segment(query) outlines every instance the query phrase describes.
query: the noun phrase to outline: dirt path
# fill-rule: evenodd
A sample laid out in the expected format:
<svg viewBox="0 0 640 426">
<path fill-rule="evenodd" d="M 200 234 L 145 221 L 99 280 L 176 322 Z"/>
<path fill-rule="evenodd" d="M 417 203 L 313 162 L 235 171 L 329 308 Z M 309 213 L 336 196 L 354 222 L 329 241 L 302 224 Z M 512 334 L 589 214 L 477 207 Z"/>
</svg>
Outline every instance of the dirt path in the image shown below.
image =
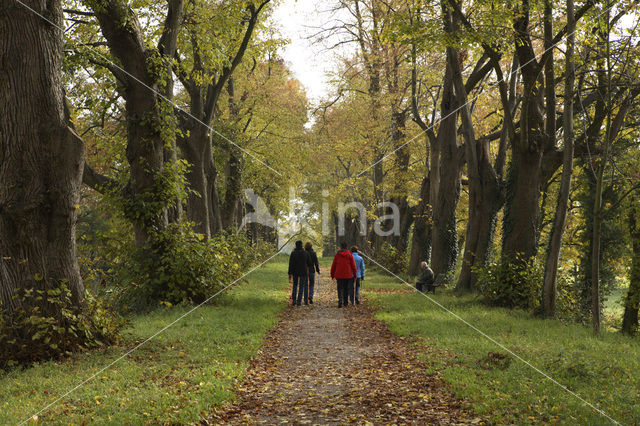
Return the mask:
<svg viewBox="0 0 640 426">
<path fill-rule="evenodd" d="M 328 279 L 321 279 L 314 305 L 289 308 L 248 370 L 246 385 L 238 389 L 238 400 L 204 424 L 271 424 L 282 423 L 305 424 L 465 424 L 472 422 L 459 403 L 436 377 L 427 375 L 425 362 L 416 360 L 408 343 L 392 334 L 385 325 L 373 318 L 371 309 L 365 304 L 338 309 L 334 285 Z"/>
</svg>

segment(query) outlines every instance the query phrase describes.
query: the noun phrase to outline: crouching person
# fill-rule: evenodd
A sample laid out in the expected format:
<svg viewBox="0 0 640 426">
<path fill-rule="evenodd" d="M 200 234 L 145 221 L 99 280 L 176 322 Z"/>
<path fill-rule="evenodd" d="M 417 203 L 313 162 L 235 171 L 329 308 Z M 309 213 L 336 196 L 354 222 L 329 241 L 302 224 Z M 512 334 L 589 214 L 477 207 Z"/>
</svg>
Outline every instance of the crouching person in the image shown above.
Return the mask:
<svg viewBox="0 0 640 426">
<path fill-rule="evenodd" d="M 416 289 L 421 292 L 426 291 L 434 291 L 435 289 L 434 285 L 435 280 L 433 271 L 428 266 L 427 262 L 423 261 L 421 264 L 421 268 L 422 270 L 417 280 L 416 285 Z"/>
</svg>

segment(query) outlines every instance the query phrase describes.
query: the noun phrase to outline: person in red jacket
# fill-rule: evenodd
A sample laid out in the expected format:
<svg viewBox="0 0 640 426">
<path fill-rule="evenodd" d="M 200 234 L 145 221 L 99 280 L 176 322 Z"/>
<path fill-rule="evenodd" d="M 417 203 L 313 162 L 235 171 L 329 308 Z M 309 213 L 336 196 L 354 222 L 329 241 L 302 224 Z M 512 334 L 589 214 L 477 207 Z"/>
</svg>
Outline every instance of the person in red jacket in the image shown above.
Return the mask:
<svg viewBox="0 0 640 426">
<path fill-rule="evenodd" d="M 339 300 L 338 307 L 347 306 L 348 304 L 348 290 L 350 285 L 353 285 L 353 282 L 357 274 L 357 270 L 354 258 L 349 250 L 347 250 L 347 244 L 343 241 L 341 244 L 341 248 L 334 257 L 331 268 L 331 278 L 337 280 L 338 302 Z"/>
</svg>

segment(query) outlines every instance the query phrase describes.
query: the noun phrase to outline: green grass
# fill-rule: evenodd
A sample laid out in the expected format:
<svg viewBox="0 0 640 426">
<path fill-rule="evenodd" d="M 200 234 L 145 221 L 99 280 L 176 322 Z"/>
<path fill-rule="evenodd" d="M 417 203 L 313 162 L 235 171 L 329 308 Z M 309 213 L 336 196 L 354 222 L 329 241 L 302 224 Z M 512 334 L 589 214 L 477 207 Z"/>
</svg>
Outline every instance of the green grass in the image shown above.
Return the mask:
<svg viewBox="0 0 640 426">
<path fill-rule="evenodd" d="M 610 294 L 605 298 L 604 305 L 605 313 L 614 317 L 621 318 L 624 312 L 624 302 L 628 292 L 628 287 L 619 287 L 612 290 Z"/>
<path fill-rule="evenodd" d="M 183 319 L 131 354 L 39 415 L 39 422 L 59 424 L 80 424 L 84 422 L 103 424 L 179 423 L 196 422 L 207 415 L 213 408 L 233 399 L 233 386 L 237 381 L 241 381 L 248 362 L 257 352 L 267 331 L 272 328 L 280 312 L 286 305 L 286 281 L 284 260 L 279 258 L 250 274 L 246 283 L 240 283 L 216 306 L 204 306 Z M 58 362 L 46 362 L 25 370 L 0 373 L 0 424 L 13 424 L 23 421 L 125 353 L 127 349 L 149 337 L 188 311 L 190 307 L 173 307 L 160 309 L 131 319 L 132 327 L 125 333 L 126 339 L 124 345 L 77 355 L 71 359 Z"/>
<path fill-rule="evenodd" d="M 458 396 L 471 402 L 474 411 L 489 418 L 492 422 L 524 424 L 533 423 L 584 424 L 592 425 L 611 424 L 609 420 L 478 333 L 419 294 L 367 293 L 367 289 L 407 289 L 406 285 L 393 279 L 370 270 L 364 291 L 368 300 L 377 307 L 377 317 L 386 322 L 396 334 L 418 338 L 427 348 L 420 346 L 421 355 L 427 358 L 432 371 L 440 374 Z M 486 307 L 473 296 L 458 297 L 447 291 L 439 291 L 433 298 L 589 402 L 599 407 L 616 420 L 624 424 L 640 424 L 640 341 L 609 330 L 596 339 L 587 326 L 540 319 L 522 311 Z M 505 354 L 509 359 L 500 360 L 490 353 Z"/>
</svg>

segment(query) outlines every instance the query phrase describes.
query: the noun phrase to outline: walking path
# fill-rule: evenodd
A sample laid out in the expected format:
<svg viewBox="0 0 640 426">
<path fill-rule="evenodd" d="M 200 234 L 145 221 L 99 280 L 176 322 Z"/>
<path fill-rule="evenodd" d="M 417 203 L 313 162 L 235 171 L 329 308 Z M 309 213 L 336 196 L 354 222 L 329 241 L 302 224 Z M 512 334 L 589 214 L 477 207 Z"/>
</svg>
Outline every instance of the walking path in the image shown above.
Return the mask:
<svg viewBox="0 0 640 426">
<path fill-rule="evenodd" d="M 370 308 L 365 304 L 338 309 L 334 285 L 321 274 L 314 305 L 289 308 L 250 367 L 244 385 L 237 389 L 238 398 L 235 404 L 222 410 L 202 424 L 271 424 L 282 423 L 305 424 L 472 424 L 472 418 L 461 407 L 461 402 L 453 397 L 437 377 L 428 375 L 425 361 L 416 360 L 408 342 L 392 334 L 384 324 L 374 319 Z"/>
</svg>

